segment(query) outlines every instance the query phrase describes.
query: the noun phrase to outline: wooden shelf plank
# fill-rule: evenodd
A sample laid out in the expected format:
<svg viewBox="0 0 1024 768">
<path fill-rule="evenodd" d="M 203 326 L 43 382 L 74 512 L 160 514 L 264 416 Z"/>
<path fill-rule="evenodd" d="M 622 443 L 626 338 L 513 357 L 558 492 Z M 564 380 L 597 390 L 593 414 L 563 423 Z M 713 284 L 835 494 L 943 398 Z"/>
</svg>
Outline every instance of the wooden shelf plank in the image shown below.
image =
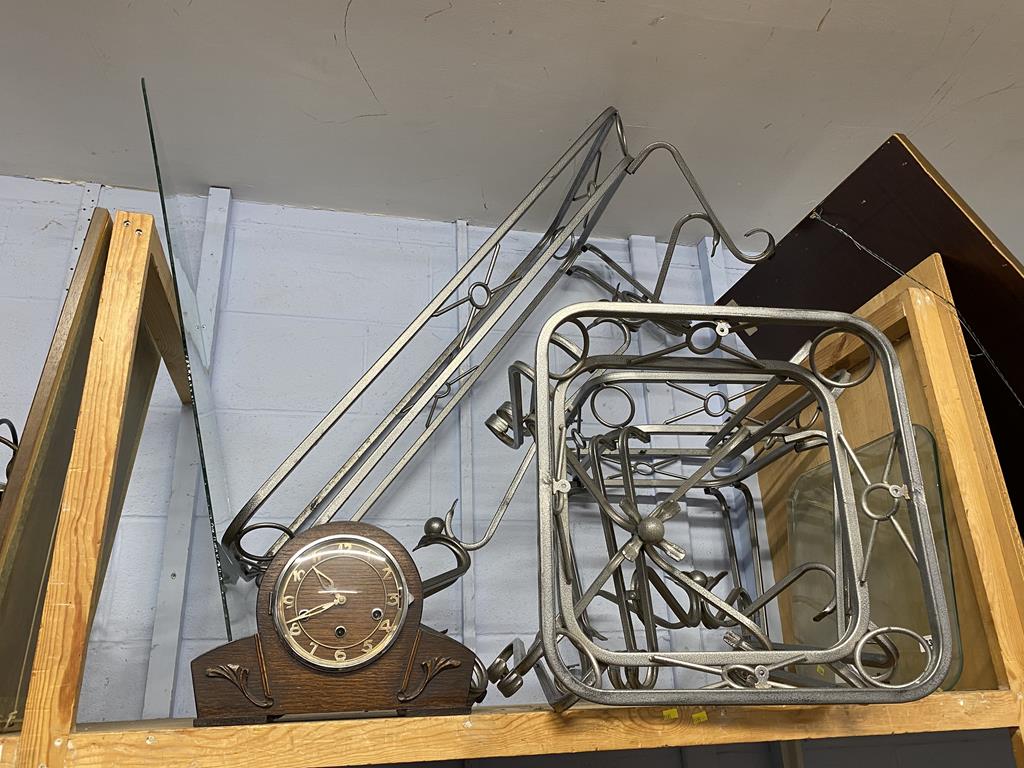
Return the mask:
<svg viewBox="0 0 1024 768">
<path fill-rule="evenodd" d="M 525 708 L 483 707 L 466 716 L 337 720 L 194 729 L 188 720 L 155 721 L 88 726 L 68 737 L 65 765 L 86 768 L 94 766 L 190 766 L 195 767 L 249 764 L 257 754 L 262 763 L 280 768 L 295 766 L 338 766 L 446 759 L 455 756 L 465 759 L 538 754 L 706 745 L 1015 727 L 1019 719 L 1021 697 L 1009 690 L 936 693 L 918 702 L 890 705 L 676 708 L 667 709 L 581 708 L 562 714 Z M 0 737 L 0 768 L 14 764 L 18 736 Z"/>
<path fill-rule="evenodd" d="M 918 702 L 896 705 L 796 707 L 733 707 L 650 709 L 615 708 L 574 709 L 561 715 L 548 711 L 483 707 L 466 716 L 337 720 L 193 729 L 189 721 L 163 721 L 129 724 L 128 729 L 98 727 L 73 733 L 68 740 L 65 765 L 83 768 L 94 766 L 216 766 L 249 764 L 258 754 L 260 762 L 280 768 L 292 766 L 361 765 L 446 759 L 455 756 L 464 759 L 535 754 L 700 745 L 1013 727 L 1019 721 L 1019 695 L 1007 690 L 934 694 Z"/>
</svg>

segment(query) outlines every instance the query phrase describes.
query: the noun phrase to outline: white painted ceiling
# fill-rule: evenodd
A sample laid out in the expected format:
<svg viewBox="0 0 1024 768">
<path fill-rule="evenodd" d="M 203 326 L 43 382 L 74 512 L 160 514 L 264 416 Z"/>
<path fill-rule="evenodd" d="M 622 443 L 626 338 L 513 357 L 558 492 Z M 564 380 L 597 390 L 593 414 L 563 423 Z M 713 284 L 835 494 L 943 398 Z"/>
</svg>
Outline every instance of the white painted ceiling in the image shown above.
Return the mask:
<svg viewBox="0 0 1024 768">
<path fill-rule="evenodd" d="M 147 188 L 154 187 L 138 80 L 147 76 L 169 173 L 179 190 L 225 185 L 241 198 L 300 205 L 492 223 L 513 206 L 576 134 L 609 103 L 621 109 L 633 148 L 658 138 L 678 143 L 725 223 L 734 232 L 765 225 L 781 236 L 892 132 L 904 131 L 1018 255 L 1024 254 L 1024 220 L 1019 182 L 1024 170 L 1024 3 L 981 0 L 688 0 L 676 2 L 593 0 L 411 0 L 404 2 L 364 0 L 89 0 L 0 0 L 0 173 L 94 181 Z M 630 180 L 601 224 L 605 234 L 665 233 L 691 202 L 668 167 Z"/>
</svg>

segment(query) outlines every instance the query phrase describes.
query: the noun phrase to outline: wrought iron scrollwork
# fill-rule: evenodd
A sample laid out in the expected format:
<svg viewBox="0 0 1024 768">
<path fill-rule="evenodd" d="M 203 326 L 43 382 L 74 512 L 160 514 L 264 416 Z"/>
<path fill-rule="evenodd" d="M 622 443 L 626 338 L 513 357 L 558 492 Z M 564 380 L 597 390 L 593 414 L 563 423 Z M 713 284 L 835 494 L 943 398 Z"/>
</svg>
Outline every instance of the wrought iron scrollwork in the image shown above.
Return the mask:
<svg viewBox="0 0 1024 768">
<path fill-rule="evenodd" d="M 763 228 L 745 232 L 765 238 L 758 253 L 744 253 L 718 217 L 677 147 L 659 140 L 631 155 L 619 113 L 609 107 L 586 129 L 237 513 L 222 541 L 247 578 L 258 578 L 289 537 L 343 513 L 358 521 L 371 511 L 501 357 L 509 397 L 489 412 L 484 424 L 503 446 L 519 452 L 506 490 L 479 539 L 462 541 L 455 525 L 457 501 L 442 515 L 431 512 L 418 547 L 443 546 L 455 555 L 456 567 L 424 581 L 425 597 L 449 587 L 470 569 L 472 555 L 492 542 L 532 466 L 537 467 L 541 631 L 531 641 L 509 644 L 488 667 L 486 678 L 512 696 L 535 669 L 552 706 L 562 710 L 581 698 L 605 704 L 808 703 L 891 701 L 926 694 L 941 682 L 950 661 L 950 629 L 898 362 L 888 341 L 876 329 L 850 315 L 785 309 L 666 305 L 677 247 L 687 227 L 710 227 L 712 257 L 721 245 L 750 265 L 772 257 L 776 240 Z M 763 571 L 757 477 L 788 456 L 817 450 L 833 468 L 832 504 L 821 515 L 832 554 L 797 561 L 776 581 Z M 449 341 L 392 405 L 366 407 L 385 414 L 289 525 L 252 522 L 253 518 L 328 431 L 369 396 L 368 391 L 431 322 Z M 699 204 L 676 220 L 655 275 L 642 279 L 590 238 L 612 197 L 652 158 L 669 155 Z M 880 536 L 897 535 L 922 590 L 929 631 L 874 622 L 868 596 Z M 866 471 L 843 431 L 836 398 L 880 376 L 894 436 L 890 458 L 881 474 Z M 542 326 L 533 360 L 506 361 L 501 355 L 569 275 L 597 298 L 556 311 Z M 767 326 L 786 324 L 825 330 L 789 359 L 758 359 L 742 341 Z M 798 643 L 778 626 L 777 602 L 812 584 L 822 589 L 799 607 L 799 620 L 830 631 L 829 640 Z M 504 247 L 515 228 L 555 183 L 564 188 L 548 226 L 526 247 Z M 866 353 L 844 367 L 824 353 L 835 333 L 850 334 Z M 282 535 L 262 553 L 243 548 L 242 537 L 259 528 L 276 528 Z M 423 662 L 424 681 L 401 701 L 411 700 L 446 666 L 441 658 Z M 921 641 L 916 672 L 898 645 Z M 720 551 L 684 532 L 710 529 Z M 242 671 L 218 672 L 238 685 Z M 860 540 L 863 521 L 869 521 L 866 548 Z M 671 403 L 657 414 L 652 402 Z"/>
</svg>

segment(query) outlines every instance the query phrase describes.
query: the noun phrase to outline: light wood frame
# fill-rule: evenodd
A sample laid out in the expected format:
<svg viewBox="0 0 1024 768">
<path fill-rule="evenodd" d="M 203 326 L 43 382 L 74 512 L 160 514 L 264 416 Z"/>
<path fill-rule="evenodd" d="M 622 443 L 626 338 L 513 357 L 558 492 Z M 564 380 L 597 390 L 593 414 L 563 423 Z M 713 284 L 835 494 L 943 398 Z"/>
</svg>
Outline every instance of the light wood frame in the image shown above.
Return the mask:
<svg viewBox="0 0 1024 768">
<path fill-rule="evenodd" d="M 481 757 L 996 728 L 1011 729 L 1018 761 L 1024 766 L 1020 729 L 1024 721 L 1024 622 L 1024 555 L 956 316 L 944 297 L 906 280 L 893 286 L 863 308 L 862 314 L 895 339 L 909 339 L 932 428 L 947 446 L 942 465 L 956 498 L 951 510 L 970 570 L 968 581 L 980 608 L 996 686 L 989 690 L 939 692 L 917 702 L 896 705 L 627 709 L 580 708 L 561 714 L 533 709 L 480 707 L 466 716 L 358 719 L 197 728 L 188 721 L 154 721 L 74 727 L 74 717 L 92 613 L 102 580 L 104 543 L 112 534 L 144 407 L 162 351 L 174 376 L 182 373 L 171 349 L 173 308 L 165 261 L 149 215 L 117 212 L 103 289 L 106 300 L 98 316 L 56 542 L 22 736 L 0 738 L 0 766 L 218 766 L 259 762 L 280 767 L 344 765 Z M 838 341 L 819 350 L 838 364 L 853 361 L 858 352 Z M 929 282 L 941 281 L 941 265 L 937 256 L 928 262 Z"/>
<path fill-rule="evenodd" d="M 49 564 L 50 543 L 55 531 L 66 472 L 72 446 L 66 436 L 73 431 L 80 407 L 89 352 L 112 229 L 109 212 L 99 207 L 92 214 L 24 427 L 20 446 L 0 508 L 0 642 L 0 731 L 18 730 L 22 719 Z"/>
</svg>

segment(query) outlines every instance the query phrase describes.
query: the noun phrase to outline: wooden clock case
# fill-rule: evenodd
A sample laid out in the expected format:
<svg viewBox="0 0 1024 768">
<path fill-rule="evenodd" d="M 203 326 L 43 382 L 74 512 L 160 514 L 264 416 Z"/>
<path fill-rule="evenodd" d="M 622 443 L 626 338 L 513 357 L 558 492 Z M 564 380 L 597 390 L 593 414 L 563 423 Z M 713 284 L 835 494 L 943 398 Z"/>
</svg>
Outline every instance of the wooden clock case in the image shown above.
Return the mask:
<svg viewBox="0 0 1024 768">
<path fill-rule="evenodd" d="M 423 592 L 421 577 L 410 554 L 395 538 L 373 525 L 347 521 L 321 525 L 297 534 L 275 555 L 262 579 L 257 598 L 257 634 L 218 647 L 193 659 L 191 665 L 198 726 L 264 722 L 286 716 L 362 715 L 368 713 L 394 713 L 402 715 L 467 713 L 473 704 L 472 684 L 476 659 L 468 648 L 444 634 L 421 624 Z M 382 656 L 360 668 L 349 670 L 321 670 L 300 660 L 289 650 L 273 625 L 272 599 L 278 577 L 293 553 L 313 541 L 339 533 L 359 535 L 377 542 L 390 551 L 406 576 L 410 599 L 407 615 L 394 643 Z"/>
</svg>

